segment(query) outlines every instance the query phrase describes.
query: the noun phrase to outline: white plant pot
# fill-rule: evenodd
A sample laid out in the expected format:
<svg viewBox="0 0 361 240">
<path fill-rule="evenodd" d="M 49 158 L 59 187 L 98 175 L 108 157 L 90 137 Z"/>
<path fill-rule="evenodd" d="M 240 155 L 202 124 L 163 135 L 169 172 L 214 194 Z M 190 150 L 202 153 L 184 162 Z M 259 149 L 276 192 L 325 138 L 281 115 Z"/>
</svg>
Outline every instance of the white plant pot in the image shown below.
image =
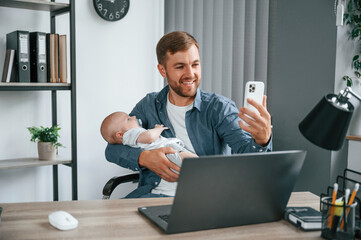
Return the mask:
<svg viewBox="0 0 361 240">
<path fill-rule="evenodd" d="M 39 160 L 55 160 L 56 158 L 56 147 L 54 146 L 49 142 L 38 142 L 38 150 Z"/>
</svg>

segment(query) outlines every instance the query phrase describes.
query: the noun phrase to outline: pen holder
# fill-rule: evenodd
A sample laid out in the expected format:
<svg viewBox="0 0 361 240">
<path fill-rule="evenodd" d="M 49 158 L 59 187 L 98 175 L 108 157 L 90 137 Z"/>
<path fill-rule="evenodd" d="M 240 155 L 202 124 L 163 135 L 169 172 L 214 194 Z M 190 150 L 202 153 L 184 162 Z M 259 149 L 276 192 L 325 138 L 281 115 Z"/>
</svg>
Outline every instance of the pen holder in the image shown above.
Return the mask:
<svg viewBox="0 0 361 240">
<path fill-rule="evenodd" d="M 354 239 L 355 235 L 355 209 L 357 204 L 356 202 L 351 205 L 344 205 L 332 204 L 332 197 L 321 197 L 320 211 L 322 215 L 322 228 L 321 237 L 328 239 Z"/>
</svg>

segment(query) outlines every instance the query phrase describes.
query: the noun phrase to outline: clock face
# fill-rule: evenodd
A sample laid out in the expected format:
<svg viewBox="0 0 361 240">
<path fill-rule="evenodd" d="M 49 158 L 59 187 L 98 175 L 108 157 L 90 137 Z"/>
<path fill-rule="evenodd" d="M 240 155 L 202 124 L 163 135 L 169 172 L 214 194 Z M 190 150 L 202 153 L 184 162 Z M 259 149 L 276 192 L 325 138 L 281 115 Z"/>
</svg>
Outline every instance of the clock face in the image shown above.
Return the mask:
<svg viewBox="0 0 361 240">
<path fill-rule="evenodd" d="M 108 21 L 117 21 L 123 18 L 127 13 L 129 9 L 129 0 L 93 0 L 94 7 L 99 16 Z"/>
</svg>

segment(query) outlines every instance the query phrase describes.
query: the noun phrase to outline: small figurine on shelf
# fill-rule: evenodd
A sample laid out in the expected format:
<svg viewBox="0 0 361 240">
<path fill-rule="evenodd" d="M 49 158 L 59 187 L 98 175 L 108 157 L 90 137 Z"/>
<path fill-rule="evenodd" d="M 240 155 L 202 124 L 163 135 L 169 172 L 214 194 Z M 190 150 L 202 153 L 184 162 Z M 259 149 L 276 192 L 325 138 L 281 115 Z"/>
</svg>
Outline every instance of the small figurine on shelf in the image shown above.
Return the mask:
<svg viewBox="0 0 361 240">
<path fill-rule="evenodd" d="M 27 128 L 31 134 L 32 135 L 31 140 L 33 142 L 38 142 L 38 148 L 39 160 L 55 160 L 56 158 L 57 147 L 63 147 L 63 145 L 62 144 L 58 142 L 59 135 L 58 132 L 61 128 L 57 125 L 56 125 L 49 128 L 47 127 L 40 126 L 40 128 L 33 126 L 34 127 L 29 127 Z"/>
</svg>

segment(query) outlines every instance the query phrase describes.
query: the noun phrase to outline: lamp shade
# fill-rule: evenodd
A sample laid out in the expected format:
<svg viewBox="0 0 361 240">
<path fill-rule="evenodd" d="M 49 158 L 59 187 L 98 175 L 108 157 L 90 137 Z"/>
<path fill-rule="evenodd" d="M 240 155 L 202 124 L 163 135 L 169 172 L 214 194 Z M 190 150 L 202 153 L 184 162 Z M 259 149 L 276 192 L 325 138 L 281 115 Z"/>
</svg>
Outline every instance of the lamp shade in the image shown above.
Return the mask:
<svg viewBox="0 0 361 240">
<path fill-rule="evenodd" d="M 312 110 L 299 125 L 299 129 L 306 139 L 318 146 L 330 150 L 339 150 L 343 145 L 346 135 L 349 124 L 353 113 L 354 107 L 349 101 L 344 102 L 340 102 L 337 95 L 333 94 L 329 94 L 324 96 L 321 100 Z"/>
</svg>

